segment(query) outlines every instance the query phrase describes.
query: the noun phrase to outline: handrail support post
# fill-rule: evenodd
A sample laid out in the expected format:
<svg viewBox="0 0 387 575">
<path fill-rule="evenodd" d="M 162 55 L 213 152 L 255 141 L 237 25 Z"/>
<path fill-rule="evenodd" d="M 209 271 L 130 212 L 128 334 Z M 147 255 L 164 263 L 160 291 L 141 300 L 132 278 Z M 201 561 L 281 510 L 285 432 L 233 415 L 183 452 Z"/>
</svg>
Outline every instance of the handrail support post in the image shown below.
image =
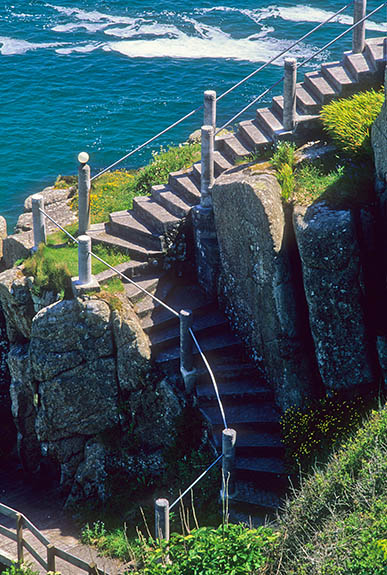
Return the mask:
<svg viewBox="0 0 387 575">
<path fill-rule="evenodd" d="M 74 294 L 77 297 L 90 291 L 99 291 L 100 287 L 98 282 L 92 274 L 91 237 L 86 235 L 82 235 L 78 237 L 78 277 L 72 279 L 72 286 Z"/>
<path fill-rule="evenodd" d="M 193 342 L 190 330 L 192 328 L 193 322 L 192 311 L 182 309 L 179 314 L 180 320 L 180 370 L 184 383 L 186 392 L 189 397 L 192 394 L 196 383 L 196 370 L 194 369 L 193 358 Z"/>
<path fill-rule="evenodd" d="M 284 63 L 284 91 L 283 93 L 284 97 L 283 104 L 284 102 L 283 115 L 283 126 L 286 131 L 293 131 L 296 126 L 296 93 L 297 71 L 297 62 L 295 58 L 285 58 Z"/>
<path fill-rule="evenodd" d="M 32 207 L 33 228 L 33 232 L 34 244 L 33 251 L 37 250 L 40 243 L 46 243 L 46 226 L 45 217 L 43 213 L 44 207 L 44 197 L 40 194 L 36 194 L 31 197 Z"/>
<path fill-rule="evenodd" d="M 47 570 L 50 571 L 54 572 L 56 571 L 56 567 L 55 562 L 56 564 L 55 555 L 55 547 L 53 544 L 49 544 L 48 546 L 47 544 Z"/>
<path fill-rule="evenodd" d="M 212 204 L 211 189 L 214 183 L 214 128 L 210 125 L 204 125 L 201 129 L 201 187 L 200 185 L 201 195 L 200 206 L 203 208 L 211 208 Z"/>
<path fill-rule="evenodd" d="M 359 24 L 353 29 L 352 46 L 352 51 L 354 54 L 363 52 L 365 47 L 365 32 L 366 22 L 364 21 Z M 354 0 L 354 4 L 353 23 L 355 25 L 366 16 L 367 0 Z"/>
<path fill-rule="evenodd" d="M 79 221 L 78 225 L 79 229 L 79 235 L 83 235 L 86 234 L 90 227 L 90 189 L 91 191 L 90 167 L 87 163 L 89 159 L 89 155 L 85 152 L 81 152 L 78 156 L 79 165 L 78 170 L 78 213 Z"/>
<path fill-rule="evenodd" d="M 216 92 L 212 90 L 206 90 L 204 93 L 204 126 L 213 126 L 214 134 L 216 131 Z"/>
<path fill-rule="evenodd" d="M 235 476 L 235 456 L 236 438 L 237 434 L 235 430 L 229 428 L 222 431 L 222 452 L 223 456 L 222 461 L 222 480 L 221 499 L 224 500 L 228 498 L 230 499 L 236 495 Z"/>
<path fill-rule="evenodd" d="M 169 500 L 162 498 L 160 498 L 155 501 L 155 538 L 159 540 L 164 540 L 169 541 L 170 535 L 170 527 L 169 504 Z"/>
</svg>

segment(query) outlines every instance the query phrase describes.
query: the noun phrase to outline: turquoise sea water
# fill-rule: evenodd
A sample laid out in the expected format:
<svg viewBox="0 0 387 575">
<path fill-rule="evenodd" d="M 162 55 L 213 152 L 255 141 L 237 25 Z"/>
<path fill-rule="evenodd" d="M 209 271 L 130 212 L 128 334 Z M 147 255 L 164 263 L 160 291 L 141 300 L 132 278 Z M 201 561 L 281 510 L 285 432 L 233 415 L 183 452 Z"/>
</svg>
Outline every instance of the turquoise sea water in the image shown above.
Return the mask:
<svg viewBox="0 0 387 575">
<path fill-rule="evenodd" d="M 94 172 L 111 163 L 201 103 L 204 89 L 213 89 L 221 93 L 344 5 L 333 0 L 301 2 L 249 0 L 198 1 L 82 0 L 15 0 L 11 2 L 2 0 L 0 7 L 0 214 L 5 215 L 10 227 L 14 224 L 26 196 L 53 182 L 58 174 L 74 173 L 77 168 L 76 158 L 79 151 L 88 150 Z M 278 78 L 282 72 L 280 63 L 271 66 L 219 103 L 218 125 L 224 122 Z M 294 56 L 303 60 L 350 26 L 351 8 L 339 20 L 326 26 L 293 51 Z M 161 139 L 153 148 L 182 141 L 203 122 L 198 114 Z M 387 32 L 385 8 L 368 23 L 368 36 L 383 36 Z M 333 60 L 350 47 L 350 34 L 324 54 L 318 60 Z M 149 149 L 134 156 L 124 166 L 135 167 L 146 162 L 150 154 Z M 377 7 L 380 1 L 368 1 L 368 12 Z M 314 62 L 306 71 L 319 64 Z M 246 117 L 254 117 L 253 110 Z"/>
</svg>

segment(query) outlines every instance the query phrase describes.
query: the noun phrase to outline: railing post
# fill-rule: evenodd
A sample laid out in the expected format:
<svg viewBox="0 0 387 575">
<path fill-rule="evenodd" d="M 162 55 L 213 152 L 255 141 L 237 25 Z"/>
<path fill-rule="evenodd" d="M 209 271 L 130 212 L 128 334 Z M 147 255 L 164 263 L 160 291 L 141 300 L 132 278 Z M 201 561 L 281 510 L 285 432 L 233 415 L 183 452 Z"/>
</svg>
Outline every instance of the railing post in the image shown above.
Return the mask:
<svg viewBox="0 0 387 575">
<path fill-rule="evenodd" d="M 162 498 L 155 500 L 155 538 L 160 540 L 164 539 L 164 540 L 168 541 L 170 537 L 170 529 L 169 506 L 169 500 Z"/>
<path fill-rule="evenodd" d="M 34 247 L 33 250 L 36 251 L 40 243 L 46 243 L 46 230 L 45 217 L 41 210 L 44 210 L 44 200 L 43 196 L 39 194 L 32 195 L 32 206 L 33 228 Z"/>
<path fill-rule="evenodd" d="M 231 498 L 235 493 L 235 473 L 234 469 L 235 463 L 235 458 L 236 432 L 234 429 L 224 429 L 222 433 L 222 452 L 223 456 L 222 461 L 222 485 L 221 496 L 223 500 L 227 497 Z"/>
<path fill-rule="evenodd" d="M 24 559 L 23 546 L 23 517 L 19 512 L 16 517 L 16 525 L 17 547 L 17 561 L 19 564 L 23 563 Z"/>
<path fill-rule="evenodd" d="M 296 93 L 297 71 L 297 63 L 295 58 L 285 58 L 284 65 L 284 91 L 283 126 L 286 131 L 293 131 L 296 125 Z"/>
<path fill-rule="evenodd" d="M 184 381 L 186 391 L 188 395 L 192 395 L 196 380 L 196 371 L 193 366 L 193 341 L 189 330 L 192 328 L 193 321 L 192 310 L 180 310 L 180 371 Z"/>
<path fill-rule="evenodd" d="M 216 92 L 212 90 L 208 90 L 204 92 L 204 126 L 213 126 L 214 134 L 216 131 Z"/>
<path fill-rule="evenodd" d="M 91 563 L 89 566 L 88 574 L 91 575 L 98 575 L 98 569 L 96 564 L 95 563 Z"/>
<path fill-rule="evenodd" d="M 211 188 L 214 182 L 214 132 L 213 127 L 209 125 L 206 125 L 201 127 L 201 199 L 200 204 L 202 208 L 212 208 Z"/>
<path fill-rule="evenodd" d="M 78 237 L 78 262 L 79 284 L 81 285 L 90 284 L 92 280 L 92 276 L 91 255 L 90 256 L 91 248 L 91 238 L 86 235 L 82 235 Z"/>
<path fill-rule="evenodd" d="M 55 572 L 56 568 L 55 553 L 55 547 L 53 544 L 49 544 L 48 546 L 47 544 L 47 570 Z"/>
<path fill-rule="evenodd" d="M 78 156 L 79 165 L 78 172 L 78 200 L 79 234 L 82 235 L 86 234 L 90 227 L 90 191 L 91 187 L 90 172 L 90 167 L 87 163 L 89 159 L 89 155 L 85 152 L 81 152 Z"/>
<path fill-rule="evenodd" d="M 362 53 L 365 47 L 365 20 L 362 23 L 358 25 L 353 29 L 352 48 L 352 53 Z M 366 13 L 367 0 L 354 0 L 354 9 L 353 24 L 357 24 L 361 19 L 365 17 Z"/>
</svg>

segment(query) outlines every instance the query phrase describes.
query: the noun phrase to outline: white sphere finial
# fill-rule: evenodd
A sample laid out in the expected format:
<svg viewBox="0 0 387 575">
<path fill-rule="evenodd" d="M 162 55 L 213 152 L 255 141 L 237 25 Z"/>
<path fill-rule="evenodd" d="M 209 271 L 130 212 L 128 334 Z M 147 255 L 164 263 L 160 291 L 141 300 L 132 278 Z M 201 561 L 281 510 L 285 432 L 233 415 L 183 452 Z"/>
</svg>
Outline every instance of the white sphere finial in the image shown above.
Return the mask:
<svg viewBox="0 0 387 575">
<path fill-rule="evenodd" d="M 86 164 L 88 162 L 89 158 L 89 154 L 86 152 L 80 152 L 78 156 L 78 161 L 82 164 Z"/>
</svg>

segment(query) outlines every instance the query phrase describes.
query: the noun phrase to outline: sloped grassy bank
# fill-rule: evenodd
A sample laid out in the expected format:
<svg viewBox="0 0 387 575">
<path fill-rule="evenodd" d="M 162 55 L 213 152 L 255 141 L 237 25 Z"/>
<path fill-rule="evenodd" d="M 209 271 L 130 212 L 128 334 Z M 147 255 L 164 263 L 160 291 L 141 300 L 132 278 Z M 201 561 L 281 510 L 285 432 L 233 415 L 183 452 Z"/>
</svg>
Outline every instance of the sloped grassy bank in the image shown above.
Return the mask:
<svg viewBox="0 0 387 575">
<path fill-rule="evenodd" d="M 187 523 L 183 523 L 182 534 L 174 533 L 169 543 L 159 543 L 147 535 L 140 535 L 136 540 L 127 540 L 124 529 L 108 533 L 101 522 L 86 528 L 83 535 L 84 541 L 95 546 L 103 553 L 115 555 L 125 561 L 130 561 L 132 572 L 147 575 L 195 575 L 202 573 L 208 575 L 366 575 L 385 575 L 387 567 L 387 405 L 373 412 L 355 434 L 344 443 L 340 449 L 333 453 L 327 465 L 314 471 L 304 482 L 300 489 L 285 503 L 284 509 L 273 526 L 252 529 L 225 523 L 218 528 L 200 527 L 189 529 Z"/>
</svg>

